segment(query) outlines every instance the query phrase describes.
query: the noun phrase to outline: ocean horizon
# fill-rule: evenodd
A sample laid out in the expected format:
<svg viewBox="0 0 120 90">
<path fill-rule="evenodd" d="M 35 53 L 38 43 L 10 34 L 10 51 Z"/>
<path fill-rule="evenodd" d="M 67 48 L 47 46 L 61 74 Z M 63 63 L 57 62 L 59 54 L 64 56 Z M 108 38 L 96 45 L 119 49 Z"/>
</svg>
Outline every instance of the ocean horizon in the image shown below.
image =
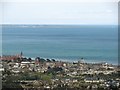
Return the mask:
<svg viewBox="0 0 120 90">
<path fill-rule="evenodd" d="M 84 58 L 86 62 L 107 62 L 113 64 L 118 64 L 118 34 L 117 25 L 3 25 L 2 28 L 2 54 L 5 55 L 13 55 L 18 54 L 22 51 L 24 56 L 34 58 L 40 56 L 38 57 L 46 58 L 69 61 L 77 61 L 81 59 L 82 58 Z"/>
</svg>

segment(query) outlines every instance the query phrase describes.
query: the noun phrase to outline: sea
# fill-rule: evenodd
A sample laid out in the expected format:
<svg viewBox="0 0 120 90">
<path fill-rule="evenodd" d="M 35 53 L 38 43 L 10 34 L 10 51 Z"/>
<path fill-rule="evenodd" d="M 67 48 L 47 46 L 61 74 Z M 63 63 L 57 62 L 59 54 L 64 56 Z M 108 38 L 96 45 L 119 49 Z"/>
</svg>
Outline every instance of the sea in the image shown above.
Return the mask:
<svg viewBox="0 0 120 90">
<path fill-rule="evenodd" d="M 81 60 L 81 58 L 84 58 L 85 62 L 97 63 L 102 62 L 106 62 L 112 64 L 118 64 L 118 27 L 115 25 L 14 25 L 10 24 L 12 25 L 3 25 L 2 28 L 2 54 L 5 55 L 13 55 L 20 54 L 22 51 L 23 55 L 23 56 L 28 57 L 34 58 L 40 56 L 38 57 L 45 58 L 54 59 L 62 61 L 68 61 L 72 62 Z"/>
</svg>

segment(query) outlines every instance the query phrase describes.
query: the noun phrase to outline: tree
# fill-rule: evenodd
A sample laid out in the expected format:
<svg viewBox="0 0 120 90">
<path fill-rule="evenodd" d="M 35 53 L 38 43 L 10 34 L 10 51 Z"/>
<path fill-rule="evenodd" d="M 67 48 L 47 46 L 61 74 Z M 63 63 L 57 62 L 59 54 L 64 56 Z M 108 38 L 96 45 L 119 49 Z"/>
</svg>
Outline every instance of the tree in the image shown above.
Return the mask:
<svg viewBox="0 0 120 90">
<path fill-rule="evenodd" d="M 46 62 L 51 62 L 51 60 L 49 59 L 45 59 L 48 61 Z"/>
<path fill-rule="evenodd" d="M 53 62 L 55 62 L 55 59 L 52 59 Z"/>
<path fill-rule="evenodd" d="M 28 61 L 32 61 L 32 59 L 30 58 L 28 58 Z"/>
<path fill-rule="evenodd" d="M 3 90 L 6 89 L 7 90 L 8 88 L 12 88 L 10 89 L 14 88 L 18 88 L 22 90 L 22 86 L 21 86 L 19 82 L 18 84 L 18 81 L 20 77 L 19 76 L 9 75 L 11 76 L 7 76 L 5 79 L 4 81 L 3 79 L 2 86 Z"/>
</svg>

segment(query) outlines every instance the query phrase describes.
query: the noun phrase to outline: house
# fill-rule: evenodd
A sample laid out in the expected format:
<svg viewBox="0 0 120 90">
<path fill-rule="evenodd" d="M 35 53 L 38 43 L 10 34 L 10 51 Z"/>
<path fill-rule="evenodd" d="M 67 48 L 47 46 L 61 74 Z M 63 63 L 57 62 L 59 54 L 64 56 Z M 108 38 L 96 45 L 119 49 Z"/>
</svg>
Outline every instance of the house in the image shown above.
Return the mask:
<svg viewBox="0 0 120 90">
<path fill-rule="evenodd" d="M 101 81 L 97 78 L 85 78 L 84 81 L 88 83 L 99 83 Z"/>
</svg>

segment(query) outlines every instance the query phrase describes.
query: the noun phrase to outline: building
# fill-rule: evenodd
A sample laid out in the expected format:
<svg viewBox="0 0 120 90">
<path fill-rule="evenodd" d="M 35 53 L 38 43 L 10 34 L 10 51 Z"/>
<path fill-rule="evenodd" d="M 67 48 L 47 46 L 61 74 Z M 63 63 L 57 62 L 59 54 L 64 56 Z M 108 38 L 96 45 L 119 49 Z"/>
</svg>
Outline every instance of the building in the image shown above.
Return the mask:
<svg viewBox="0 0 120 90">
<path fill-rule="evenodd" d="M 0 56 L 0 60 L 17 60 L 18 58 L 22 58 L 23 57 L 22 54 L 23 56 L 22 51 L 20 54 L 14 55 L 4 55 Z"/>
</svg>

